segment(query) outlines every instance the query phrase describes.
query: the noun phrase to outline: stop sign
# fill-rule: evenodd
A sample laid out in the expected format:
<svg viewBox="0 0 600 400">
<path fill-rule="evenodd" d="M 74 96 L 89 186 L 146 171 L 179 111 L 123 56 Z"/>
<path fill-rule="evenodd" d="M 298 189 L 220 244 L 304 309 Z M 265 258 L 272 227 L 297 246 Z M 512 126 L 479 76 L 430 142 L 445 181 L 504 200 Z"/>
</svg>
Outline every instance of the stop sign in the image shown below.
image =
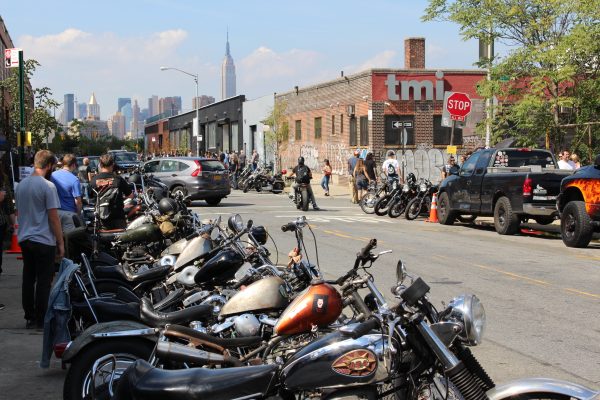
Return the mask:
<svg viewBox="0 0 600 400">
<path fill-rule="evenodd" d="M 467 94 L 459 92 L 453 92 L 448 98 L 446 106 L 448 112 L 449 112 L 451 120 L 463 121 L 467 115 L 471 112 L 471 101 Z"/>
</svg>

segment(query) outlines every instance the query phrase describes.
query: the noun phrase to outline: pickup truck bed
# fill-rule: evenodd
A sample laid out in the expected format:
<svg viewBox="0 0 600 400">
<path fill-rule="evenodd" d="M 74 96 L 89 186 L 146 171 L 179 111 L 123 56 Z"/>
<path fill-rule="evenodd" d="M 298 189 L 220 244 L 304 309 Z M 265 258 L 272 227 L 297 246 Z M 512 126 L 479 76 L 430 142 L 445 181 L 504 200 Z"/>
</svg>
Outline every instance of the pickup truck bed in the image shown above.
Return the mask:
<svg viewBox="0 0 600 400">
<path fill-rule="evenodd" d="M 445 179 L 439 187 L 438 213 L 441 224 L 452 224 L 457 217 L 465 214 L 475 216 L 494 216 L 496 231 L 501 234 L 513 234 L 517 232 L 521 222 L 531 218 L 542 224 L 551 223 L 557 216 L 555 204 L 559 193 L 561 180 L 573 171 L 559 170 L 552 153 L 546 150 L 512 149 L 486 149 L 474 153 L 462 166 L 458 175 L 452 175 Z"/>
</svg>

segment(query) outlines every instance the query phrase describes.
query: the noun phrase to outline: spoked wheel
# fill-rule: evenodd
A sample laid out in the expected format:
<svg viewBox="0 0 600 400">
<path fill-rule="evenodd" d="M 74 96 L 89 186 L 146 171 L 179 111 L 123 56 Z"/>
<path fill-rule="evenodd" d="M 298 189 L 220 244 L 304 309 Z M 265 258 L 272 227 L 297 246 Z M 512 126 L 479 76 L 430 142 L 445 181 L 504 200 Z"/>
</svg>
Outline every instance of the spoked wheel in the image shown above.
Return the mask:
<svg viewBox="0 0 600 400">
<path fill-rule="evenodd" d="M 422 199 L 416 197 L 409 202 L 406 208 L 405 217 L 408 220 L 413 220 L 417 218 L 421 213 L 422 209 Z"/>
<path fill-rule="evenodd" d="M 368 192 L 361 198 L 360 202 L 360 206 L 363 212 L 367 214 L 372 214 L 375 212 L 374 208 L 376 203 L 378 199 L 377 195 L 373 192 Z"/>
<path fill-rule="evenodd" d="M 388 211 L 388 216 L 392 218 L 397 218 L 405 212 L 407 203 L 404 199 L 401 199 L 391 204 Z"/>
<path fill-rule="evenodd" d="M 374 209 L 375 214 L 379 216 L 383 216 L 383 215 L 387 214 L 389 205 L 391 201 L 391 195 L 387 195 L 380 198 L 379 199 L 375 204 Z"/>
</svg>

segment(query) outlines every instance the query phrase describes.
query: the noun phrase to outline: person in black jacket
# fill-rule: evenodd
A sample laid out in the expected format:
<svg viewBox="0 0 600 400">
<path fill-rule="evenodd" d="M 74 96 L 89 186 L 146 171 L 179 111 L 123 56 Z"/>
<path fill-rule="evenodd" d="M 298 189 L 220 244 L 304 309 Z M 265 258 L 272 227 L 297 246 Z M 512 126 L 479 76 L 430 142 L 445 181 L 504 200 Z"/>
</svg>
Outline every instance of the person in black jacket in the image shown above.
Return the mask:
<svg viewBox="0 0 600 400">
<path fill-rule="evenodd" d="M 126 181 L 120 176 L 114 173 L 115 162 L 113 156 L 109 154 L 103 154 L 99 160 L 99 168 L 100 172 L 92 178 L 90 185 L 93 190 L 101 197 L 103 192 L 111 188 L 116 188 L 119 192 L 116 197 L 116 201 L 111 206 L 109 218 L 102 220 L 102 224 L 105 229 L 125 229 L 127 225 L 124 207 L 124 197 L 133 197 L 132 189 Z"/>
<path fill-rule="evenodd" d="M 312 204 L 315 211 L 319 210 L 321 209 L 317 206 L 313 191 L 310 182 L 312 178 L 312 173 L 309 167 L 305 165 L 304 157 L 298 157 L 298 166 L 295 166 L 290 176 L 296 176 L 295 182 L 293 185 L 294 191 L 298 184 L 308 184 L 307 189 L 309 200 Z"/>
</svg>

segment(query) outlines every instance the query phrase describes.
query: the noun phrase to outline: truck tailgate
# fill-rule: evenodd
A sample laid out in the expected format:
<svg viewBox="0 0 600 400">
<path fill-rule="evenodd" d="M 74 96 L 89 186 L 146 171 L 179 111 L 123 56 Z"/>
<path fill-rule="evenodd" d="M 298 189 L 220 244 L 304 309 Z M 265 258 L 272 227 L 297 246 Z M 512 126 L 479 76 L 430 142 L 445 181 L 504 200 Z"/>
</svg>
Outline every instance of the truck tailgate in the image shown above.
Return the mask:
<svg viewBox="0 0 600 400">
<path fill-rule="evenodd" d="M 563 170 L 556 170 L 539 173 L 529 173 L 527 177 L 531 179 L 532 195 L 529 199 L 532 204 L 554 204 L 560 192 L 560 185 L 563 178 L 571 174 L 573 171 Z"/>
</svg>

